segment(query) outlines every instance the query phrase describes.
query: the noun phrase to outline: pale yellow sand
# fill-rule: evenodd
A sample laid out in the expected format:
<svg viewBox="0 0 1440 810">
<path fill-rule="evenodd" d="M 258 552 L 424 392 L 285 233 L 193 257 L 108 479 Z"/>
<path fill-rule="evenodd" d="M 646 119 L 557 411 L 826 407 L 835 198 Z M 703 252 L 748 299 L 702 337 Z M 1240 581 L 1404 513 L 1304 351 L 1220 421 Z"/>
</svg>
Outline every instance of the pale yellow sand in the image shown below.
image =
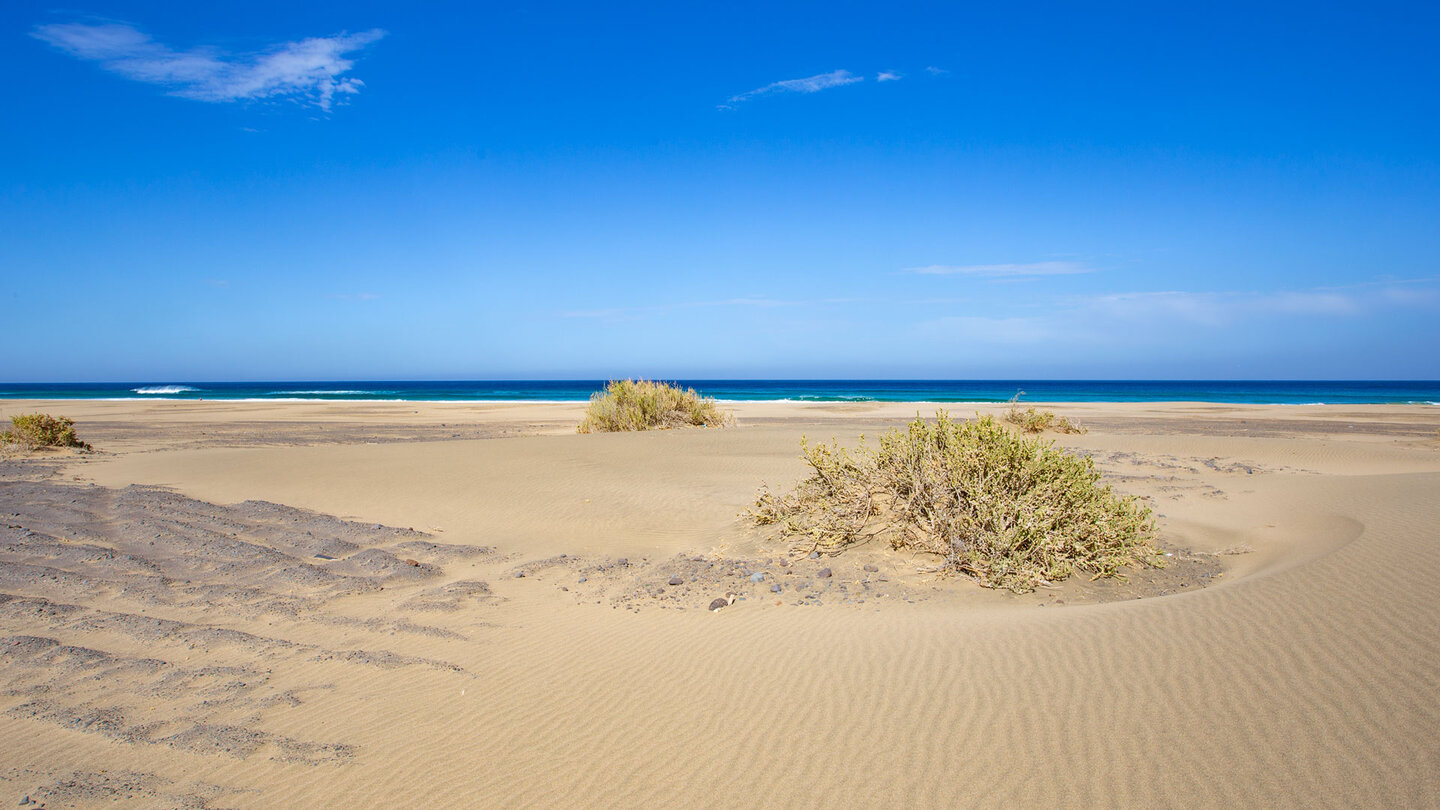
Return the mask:
<svg viewBox="0 0 1440 810">
<path fill-rule="evenodd" d="M 677 555 L 715 560 L 778 560 L 786 550 L 737 519 L 761 482 L 784 485 L 799 477 L 798 437 L 856 439 L 935 407 L 745 404 L 735 430 L 574 436 L 579 405 L 465 405 L 2 402 L 0 415 L 38 409 L 71 415 L 101 454 L 46 462 L 50 485 L 163 485 L 188 498 L 220 506 L 256 499 L 433 535 L 426 542 L 494 547 L 493 553 L 453 558 L 407 550 L 413 535 L 378 532 L 366 544 L 428 565 L 370 591 L 332 594 L 304 579 L 207 562 L 200 570 L 150 547 L 133 517 L 104 524 L 87 543 L 131 555 L 132 575 L 62 537 L 43 554 L 12 533 L 0 553 L 18 572 L 0 584 L 0 637 L 43 637 L 85 652 L 0 658 L 0 803 L 47 789 L 51 806 L 392 807 L 1440 806 L 1440 408 L 1222 406 L 1197 404 L 1053 406 L 1092 428 L 1061 443 L 1091 452 L 1120 490 L 1153 497 L 1164 539 L 1225 573 L 1167 594 L 1073 585 L 1019 597 L 917 572 L 925 561 L 870 547 L 827 562 L 850 590 L 801 606 L 794 583 L 813 578 L 810 560 L 767 569 L 782 595 L 733 577 L 747 598 L 716 614 L 703 607 L 731 586 L 704 581 L 656 595 Z M 233 535 L 342 573 L 357 570 L 276 545 L 265 524 L 240 522 Z M 311 600 L 293 611 L 240 607 L 240 592 Z M 445 585 L 478 581 L 490 592 L 458 596 Z M 192 590 L 209 584 L 223 603 L 208 604 Z M 41 509 L 0 501 L 0 516 Z M 171 513 L 204 523 L 205 505 Z M 449 609 L 416 609 L 426 599 L 451 600 Z M 145 564 L 167 571 L 140 584 Z M 141 617 L 177 622 L 148 630 Z M 887 581 L 860 569 L 876 562 Z"/>
</svg>

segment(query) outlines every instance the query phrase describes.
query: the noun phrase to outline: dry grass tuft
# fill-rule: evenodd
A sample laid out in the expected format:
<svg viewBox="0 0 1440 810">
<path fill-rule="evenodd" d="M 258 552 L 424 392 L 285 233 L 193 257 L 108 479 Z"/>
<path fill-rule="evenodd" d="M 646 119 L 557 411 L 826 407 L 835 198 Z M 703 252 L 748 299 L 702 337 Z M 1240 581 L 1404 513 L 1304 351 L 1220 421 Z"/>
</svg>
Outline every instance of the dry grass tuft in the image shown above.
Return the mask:
<svg viewBox="0 0 1440 810">
<path fill-rule="evenodd" d="M 1048 429 L 1059 433 L 1070 434 L 1084 434 L 1088 430 L 1079 424 L 1048 410 L 1038 410 L 1032 406 L 1023 411 L 1014 403 L 1003 416 L 1004 421 L 1018 427 L 1026 433 L 1039 434 Z"/>
<path fill-rule="evenodd" d="M 628 379 L 609 381 L 605 391 L 593 394 L 584 418 L 577 429 L 578 433 L 633 431 L 687 427 L 721 427 L 733 424 L 733 415 L 721 410 L 712 398 L 702 397 L 692 389 L 683 389 L 668 383 Z"/>
<path fill-rule="evenodd" d="M 47 414 L 34 413 L 18 415 L 11 417 L 12 427 L 0 433 L 0 445 L 11 445 L 28 449 L 72 447 L 87 450 L 92 449 L 90 445 L 79 440 L 74 430 L 74 420 L 67 417 L 53 417 Z"/>
<path fill-rule="evenodd" d="M 835 553 L 862 539 L 884 535 L 894 547 L 938 554 L 946 570 L 970 576 L 984 586 L 1025 592 L 1083 570 L 1094 577 L 1119 576 L 1127 566 L 1164 564 L 1153 543 L 1155 530 L 1152 514 L 1133 497 L 1117 495 L 1104 484 L 1090 459 L 1055 448 L 1052 442 L 1016 435 L 987 416 L 972 422 L 955 422 L 942 410 L 933 424 L 917 417 L 905 430 L 891 430 L 881 437 L 879 451 L 862 446 L 853 454 L 837 444 L 812 446 L 802 439 L 802 455 L 814 472 L 789 493 L 777 496 L 763 487 L 749 516 L 759 525 L 775 525 L 800 548 Z"/>
</svg>

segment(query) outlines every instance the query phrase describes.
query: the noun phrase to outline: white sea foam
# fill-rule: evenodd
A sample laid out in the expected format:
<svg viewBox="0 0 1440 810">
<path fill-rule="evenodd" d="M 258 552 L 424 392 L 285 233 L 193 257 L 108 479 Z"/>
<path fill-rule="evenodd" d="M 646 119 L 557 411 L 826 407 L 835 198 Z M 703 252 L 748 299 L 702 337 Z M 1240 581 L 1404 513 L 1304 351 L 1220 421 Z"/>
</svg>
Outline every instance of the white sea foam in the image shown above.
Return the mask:
<svg viewBox="0 0 1440 810">
<path fill-rule="evenodd" d="M 193 387 L 181 385 L 168 385 L 166 386 L 155 386 L 143 387 L 132 389 L 135 394 L 157 395 L 176 394 L 201 390 Z"/>
</svg>

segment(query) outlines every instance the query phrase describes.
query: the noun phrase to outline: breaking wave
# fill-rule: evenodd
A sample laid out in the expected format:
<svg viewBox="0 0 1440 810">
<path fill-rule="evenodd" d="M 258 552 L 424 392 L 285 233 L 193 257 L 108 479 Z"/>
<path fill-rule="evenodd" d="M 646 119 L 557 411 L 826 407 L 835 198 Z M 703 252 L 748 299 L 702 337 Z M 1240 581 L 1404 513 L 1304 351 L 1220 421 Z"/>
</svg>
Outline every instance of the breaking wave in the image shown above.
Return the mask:
<svg viewBox="0 0 1440 810">
<path fill-rule="evenodd" d="M 134 393 L 154 395 L 176 394 L 197 391 L 201 389 L 182 385 L 168 385 L 166 386 L 151 386 L 132 389 Z"/>
</svg>

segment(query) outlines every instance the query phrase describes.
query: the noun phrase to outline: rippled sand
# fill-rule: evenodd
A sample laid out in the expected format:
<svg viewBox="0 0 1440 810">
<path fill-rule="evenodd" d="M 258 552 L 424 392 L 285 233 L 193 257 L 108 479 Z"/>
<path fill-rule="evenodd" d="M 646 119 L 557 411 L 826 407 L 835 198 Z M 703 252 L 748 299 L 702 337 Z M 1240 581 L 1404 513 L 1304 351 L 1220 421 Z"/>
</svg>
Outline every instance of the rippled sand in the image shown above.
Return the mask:
<svg viewBox="0 0 1440 810">
<path fill-rule="evenodd" d="M 929 561 L 874 546 L 815 561 L 737 520 L 762 481 L 781 486 L 802 476 L 798 439 L 873 435 L 933 406 L 744 404 L 735 430 L 577 436 L 578 405 L 0 402 L 0 414 L 39 409 L 71 415 L 98 453 L 0 460 L 0 802 L 45 801 L 47 807 L 473 807 L 1436 806 L 1440 785 L 1440 408 L 1415 406 L 1293 407 L 1184 404 L 1055 406 L 1092 429 L 1060 441 L 1093 457 L 1118 489 L 1151 498 L 1173 565 L 1134 576 L 1013 596 L 927 573 Z M 729 591 L 740 598 L 716 614 L 705 607 Z"/>
</svg>

